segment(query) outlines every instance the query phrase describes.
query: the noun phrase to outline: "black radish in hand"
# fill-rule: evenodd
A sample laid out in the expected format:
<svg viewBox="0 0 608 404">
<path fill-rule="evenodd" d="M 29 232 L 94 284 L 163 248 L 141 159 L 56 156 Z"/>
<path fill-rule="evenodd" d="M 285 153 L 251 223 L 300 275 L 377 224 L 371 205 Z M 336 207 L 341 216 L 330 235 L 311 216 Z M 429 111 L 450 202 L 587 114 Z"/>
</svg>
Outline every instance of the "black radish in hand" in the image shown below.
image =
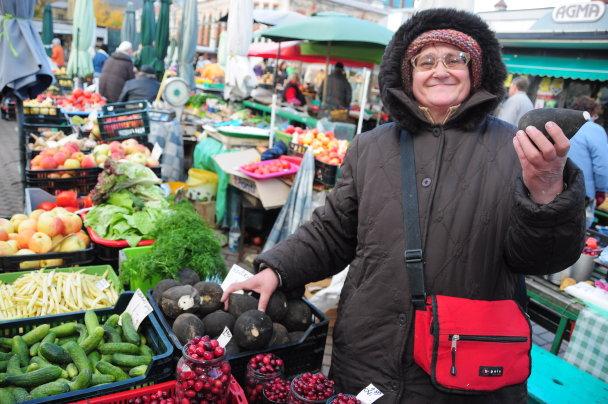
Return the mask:
<svg viewBox="0 0 608 404">
<path fill-rule="evenodd" d="M 553 140 L 546 130 L 545 125 L 548 121 L 554 122 L 560 127 L 567 138 L 571 139 L 586 122 L 590 119 L 590 115 L 587 111 L 583 111 L 560 108 L 545 108 L 541 109 L 533 109 L 522 116 L 518 125 L 519 130 L 524 130 L 529 126 L 534 126 L 539 130 L 554 144 Z"/>
</svg>

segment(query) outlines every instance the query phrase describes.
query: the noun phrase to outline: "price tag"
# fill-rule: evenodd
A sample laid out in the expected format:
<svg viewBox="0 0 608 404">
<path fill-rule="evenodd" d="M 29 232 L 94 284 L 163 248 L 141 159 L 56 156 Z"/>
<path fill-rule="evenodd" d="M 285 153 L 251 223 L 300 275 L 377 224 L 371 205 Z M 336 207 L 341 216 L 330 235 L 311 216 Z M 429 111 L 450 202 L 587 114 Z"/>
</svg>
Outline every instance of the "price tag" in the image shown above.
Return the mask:
<svg viewBox="0 0 608 404">
<path fill-rule="evenodd" d="M 221 285 L 222 289 L 225 290 L 231 285 L 235 283 L 242 282 L 254 276 L 251 273 L 245 269 L 235 264 L 231 268 L 229 272 L 224 280 Z M 242 291 L 238 291 L 234 293 L 243 293 Z"/>
<path fill-rule="evenodd" d="M 128 305 L 124 311 L 130 314 L 132 318 L 133 324 L 136 330 L 138 329 L 142 321 L 153 311 L 152 307 L 139 288 L 137 289 Z M 122 314 L 119 320 L 119 323 L 122 327 Z"/>
<path fill-rule="evenodd" d="M 359 393 L 356 397 L 359 400 L 364 404 L 370 404 L 374 402 L 378 399 L 383 396 L 383 393 L 379 390 L 372 384 L 370 384 Z"/>
<path fill-rule="evenodd" d="M 151 152 L 150 158 L 154 160 L 159 161 L 161 154 L 162 156 L 163 149 L 156 141 Z"/>
<path fill-rule="evenodd" d="M 232 337 L 232 334 L 228 328 L 229 327 L 225 327 L 223 331 L 217 339 L 219 345 L 223 348 L 227 347 L 226 346 L 230 341 Z"/>
<path fill-rule="evenodd" d="M 108 288 L 111 284 L 104 278 L 103 278 L 96 282 L 96 287 L 100 290 L 102 291 Z"/>
</svg>

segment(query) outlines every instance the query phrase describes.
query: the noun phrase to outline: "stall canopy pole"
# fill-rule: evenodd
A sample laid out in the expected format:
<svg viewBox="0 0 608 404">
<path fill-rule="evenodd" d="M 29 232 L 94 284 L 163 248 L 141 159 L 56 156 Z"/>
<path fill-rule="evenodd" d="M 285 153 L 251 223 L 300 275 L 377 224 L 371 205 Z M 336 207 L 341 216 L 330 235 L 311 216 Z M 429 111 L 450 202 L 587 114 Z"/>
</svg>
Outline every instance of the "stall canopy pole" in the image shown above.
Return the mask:
<svg viewBox="0 0 608 404">
<path fill-rule="evenodd" d="M 367 102 L 367 97 L 369 84 L 371 73 L 370 69 L 364 68 L 364 78 L 363 93 L 361 97 L 359 116 L 357 130 L 357 134 L 361 133 L 363 121 L 365 113 L 365 106 Z"/>
<path fill-rule="evenodd" d="M 326 60 L 325 73 L 325 77 L 323 85 L 323 96 L 322 105 L 325 109 L 326 105 L 327 95 L 328 80 L 329 76 L 329 59 L 331 42 L 326 43 Z"/>
<path fill-rule="evenodd" d="M 270 123 L 269 144 L 269 148 L 272 148 L 274 143 L 274 137 L 275 129 L 276 117 L 277 95 L 275 91 L 272 96 L 271 118 Z"/>
<path fill-rule="evenodd" d="M 276 93 L 277 80 L 278 74 L 278 68 L 281 50 L 281 42 L 278 42 L 277 56 L 275 60 L 275 64 L 273 82 L 273 92 Z"/>
</svg>

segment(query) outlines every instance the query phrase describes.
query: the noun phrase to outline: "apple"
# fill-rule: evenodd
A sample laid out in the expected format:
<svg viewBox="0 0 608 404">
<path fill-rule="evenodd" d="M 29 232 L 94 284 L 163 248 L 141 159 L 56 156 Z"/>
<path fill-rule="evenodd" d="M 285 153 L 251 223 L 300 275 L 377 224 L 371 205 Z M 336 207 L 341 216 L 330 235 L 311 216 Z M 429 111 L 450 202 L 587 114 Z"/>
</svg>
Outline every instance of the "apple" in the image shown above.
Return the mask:
<svg viewBox="0 0 608 404">
<path fill-rule="evenodd" d="M 82 250 L 86 248 L 84 242 L 76 235 L 72 234 L 64 239 L 61 243 L 59 247 L 59 252 L 73 252 Z"/>
<path fill-rule="evenodd" d="M 120 142 L 116 141 L 114 141 L 109 144 L 109 149 L 111 154 L 114 153 L 118 152 L 123 153 L 123 148 Z"/>
<path fill-rule="evenodd" d="M 48 236 L 53 237 L 64 232 L 64 226 L 63 221 L 52 212 L 45 212 L 39 217 L 37 230 L 48 235 Z"/>
<path fill-rule="evenodd" d="M 0 229 L 0 241 L 7 241 L 9 240 L 9 236 L 5 229 L 1 228 Z"/>
<path fill-rule="evenodd" d="M 123 140 L 122 145 L 125 154 L 129 155 L 135 153 L 139 144 L 135 139 L 128 139 L 124 141 Z"/>
<path fill-rule="evenodd" d="M 148 157 L 151 155 L 151 151 L 145 146 L 141 144 L 138 144 L 136 147 L 136 152 L 141 153 L 142 153 Z"/>
<path fill-rule="evenodd" d="M 143 153 L 132 153 L 134 154 L 130 154 L 127 158 L 129 161 L 144 165 L 146 164 L 147 158 Z"/>
<path fill-rule="evenodd" d="M 54 216 L 58 216 L 62 214 L 66 214 L 69 213 L 63 206 L 59 206 L 54 208 L 50 211 Z"/>
<path fill-rule="evenodd" d="M 11 223 L 8 219 L 2 218 L 0 218 L 0 229 L 2 229 L 6 231 L 7 233 L 11 233 L 13 229 L 13 227 Z"/>
<path fill-rule="evenodd" d="M 83 230 L 78 231 L 80 232 L 75 233 L 78 238 L 82 241 L 86 248 L 87 247 L 88 247 L 90 243 L 90 239 L 86 232 Z"/>
<path fill-rule="evenodd" d="M 21 233 L 27 229 L 30 229 L 36 231 L 37 227 L 37 224 L 35 220 L 31 219 L 26 219 L 19 224 L 17 232 Z"/>
<path fill-rule="evenodd" d="M 17 253 L 18 249 L 16 243 L 10 243 L 7 241 L 0 241 L 0 256 L 7 256 L 14 255 Z"/>
<path fill-rule="evenodd" d="M 111 155 L 111 159 L 116 160 L 120 160 L 124 158 L 125 157 L 124 153 L 120 152 L 112 152 Z"/>
<path fill-rule="evenodd" d="M 40 162 L 40 166 L 43 170 L 56 169 L 58 165 L 53 157 L 47 156 L 49 157 L 43 157 Z"/>
<path fill-rule="evenodd" d="M 81 167 L 80 164 L 79 160 L 71 158 L 66 160 L 65 159 L 64 166 L 67 169 L 77 169 Z"/>
<path fill-rule="evenodd" d="M 63 265 L 63 259 L 50 259 L 48 260 L 42 260 L 40 264 L 41 269 L 42 268 L 53 267 L 58 267 Z"/>
<path fill-rule="evenodd" d="M 46 211 L 42 209 L 37 209 L 30 213 L 29 219 L 36 221 L 38 220 L 40 215 Z"/>
<path fill-rule="evenodd" d="M 18 233 L 16 241 L 18 245 L 19 249 L 28 248 L 29 242 L 29 241 L 34 233 L 36 233 L 36 232 L 35 228 L 34 230 L 28 228 Z"/>
<path fill-rule="evenodd" d="M 146 165 L 148 167 L 155 167 L 159 165 L 159 162 L 156 160 L 152 158 L 147 158 L 145 166 Z"/>
<path fill-rule="evenodd" d="M 17 238 L 18 234 L 16 233 L 8 233 L 9 241 L 12 240 L 17 240 Z"/>
<path fill-rule="evenodd" d="M 34 260 L 30 261 L 27 261 L 20 263 L 20 269 L 36 269 L 40 267 L 40 261 L 38 260 Z M 28 249 L 21 249 L 15 254 L 20 256 L 25 255 L 34 255 L 36 254 L 32 251 Z"/>
<path fill-rule="evenodd" d="M 50 237 L 46 234 L 39 232 L 35 232 L 31 237 L 28 244 L 29 249 L 35 252 L 35 253 L 42 254 L 46 253 L 50 251 L 52 246 L 52 241 Z"/>
<path fill-rule="evenodd" d="M 101 155 L 109 156 L 111 152 L 110 146 L 107 144 L 100 144 L 95 147 L 93 151 L 93 154 L 103 154 Z"/>
<path fill-rule="evenodd" d="M 53 157 L 54 160 L 57 167 L 58 166 L 63 165 L 66 160 L 68 156 L 66 153 L 59 151 L 61 152 L 56 153 Z"/>
<path fill-rule="evenodd" d="M 81 218 L 77 215 L 72 213 L 68 213 L 66 214 L 61 214 L 57 217 L 59 217 L 63 223 L 64 229 L 63 234 L 69 234 L 76 233 L 80 231 L 82 227 L 82 222 Z"/>
<path fill-rule="evenodd" d="M 93 168 L 97 166 L 97 165 L 93 157 L 89 155 L 84 157 L 81 162 L 81 167 L 84 168 Z"/>
<path fill-rule="evenodd" d="M 84 153 L 77 151 L 79 152 L 74 152 L 70 157 L 69 159 L 72 159 L 80 161 L 85 157 Z"/>
<path fill-rule="evenodd" d="M 14 251 L 14 255 L 19 250 L 18 241 L 15 239 L 11 239 L 6 242 L 7 243 L 8 243 Z"/>
</svg>

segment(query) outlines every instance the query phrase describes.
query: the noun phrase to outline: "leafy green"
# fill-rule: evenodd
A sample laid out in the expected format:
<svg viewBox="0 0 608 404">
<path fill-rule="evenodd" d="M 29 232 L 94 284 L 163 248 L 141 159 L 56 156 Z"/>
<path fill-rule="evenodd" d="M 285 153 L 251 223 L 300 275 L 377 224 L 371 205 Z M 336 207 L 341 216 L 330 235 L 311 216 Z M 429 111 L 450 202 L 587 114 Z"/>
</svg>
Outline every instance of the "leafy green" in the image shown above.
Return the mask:
<svg viewBox="0 0 608 404">
<path fill-rule="evenodd" d="M 105 202 L 115 193 L 124 189 L 135 187 L 136 194 L 150 195 L 156 198 L 158 194 L 157 187 L 153 186 L 160 184 L 161 180 L 156 176 L 152 170 L 139 163 L 124 161 L 116 162 L 113 160 L 108 159 L 104 166 L 104 170 L 100 175 L 97 183 L 91 194 L 94 203 L 99 204 Z M 161 193 L 163 191 L 158 189 Z"/>
<path fill-rule="evenodd" d="M 156 228 L 152 235 L 155 241 L 149 254 L 130 258 L 122 264 L 120 277 L 125 284 L 133 276 L 148 278 L 159 274 L 164 278 L 176 279 L 179 271 L 186 267 L 193 269 L 204 279 L 223 278 L 226 272 L 225 264 L 221 252 L 221 246 L 215 233 L 200 217 L 189 202 L 184 201 L 171 207 L 170 213 L 163 215 L 156 223 Z"/>
</svg>

